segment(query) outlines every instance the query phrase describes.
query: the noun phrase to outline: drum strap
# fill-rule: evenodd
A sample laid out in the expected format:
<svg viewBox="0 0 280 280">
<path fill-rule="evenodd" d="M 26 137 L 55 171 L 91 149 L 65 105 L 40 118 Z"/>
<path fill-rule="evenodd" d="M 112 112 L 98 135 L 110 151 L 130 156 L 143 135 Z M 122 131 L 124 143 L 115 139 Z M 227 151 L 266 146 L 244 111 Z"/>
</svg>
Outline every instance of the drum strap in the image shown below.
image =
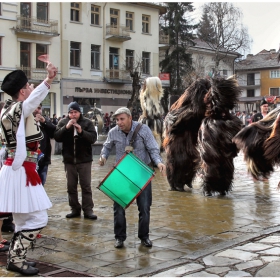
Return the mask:
<svg viewBox="0 0 280 280">
<path fill-rule="evenodd" d="M 131 138 L 129 142 L 129 146 L 127 146 L 125 147 L 125 151 L 133 151 L 133 144 L 136 138 L 137 134 L 141 128 L 142 127 L 142 123 L 139 123 L 136 127 Z"/>
</svg>

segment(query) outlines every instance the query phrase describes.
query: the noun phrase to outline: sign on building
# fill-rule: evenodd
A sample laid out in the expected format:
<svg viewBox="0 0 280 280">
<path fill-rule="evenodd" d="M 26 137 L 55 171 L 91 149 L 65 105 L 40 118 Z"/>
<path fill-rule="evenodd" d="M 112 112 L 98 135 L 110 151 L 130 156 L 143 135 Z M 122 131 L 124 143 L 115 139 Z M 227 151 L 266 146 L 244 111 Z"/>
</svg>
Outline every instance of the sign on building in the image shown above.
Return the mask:
<svg viewBox="0 0 280 280">
<path fill-rule="evenodd" d="M 165 87 L 169 87 L 170 85 L 170 73 L 159 73 L 159 77 L 162 83 L 162 86 Z"/>
</svg>

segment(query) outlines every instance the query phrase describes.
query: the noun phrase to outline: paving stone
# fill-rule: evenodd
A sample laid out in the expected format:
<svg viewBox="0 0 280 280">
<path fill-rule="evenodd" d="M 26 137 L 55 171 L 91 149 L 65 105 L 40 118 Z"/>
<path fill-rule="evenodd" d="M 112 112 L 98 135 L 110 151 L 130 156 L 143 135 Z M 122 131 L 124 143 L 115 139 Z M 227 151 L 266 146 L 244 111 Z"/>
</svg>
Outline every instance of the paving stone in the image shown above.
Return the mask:
<svg viewBox="0 0 280 280">
<path fill-rule="evenodd" d="M 241 260 L 246 261 L 250 260 L 258 256 L 258 254 L 256 254 L 249 252 L 241 251 L 243 250 L 237 250 L 229 249 L 215 255 L 215 256 L 220 257 L 224 257 L 237 259 Z"/>
<path fill-rule="evenodd" d="M 261 256 L 260 259 L 267 263 L 270 262 L 276 261 L 280 261 L 280 257 L 276 256 Z"/>
<path fill-rule="evenodd" d="M 249 273 L 242 271 L 230 271 L 223 277 L 251 277 L 253 276 Z"/>
<path fill-rule="evenodd" d="M 273 236 L 269 236 L 265 238 L 258 241 L 258 242 L 263 243 L 280 243 L 280 236 L 271 235 Z"/>
<path fill-rule="evenodd" d="M 260 243 L 250 243 L 240 246 L 238 246 L 231 249 L 238 249 L 246 251 L 254 251 L 252 252 L 264 250 L 271 248 L 273 246 L 269 245 Z"/>
<path fill-rule="evenodd" d="M 202 272 L 198 272 L 193 274 L 189 274 L 183 277 L 218 277 L 220 276 L 210 273 L 209 273 L 205 271 L 200 271 Z"/>
<path fill-rule="evenodd" d="M 241 262 L 240 260 L 234 259 L 223 257 L 219 257 L 211 255 L 203 258 L 203 262 L 208 266 L 228 266 L 236 264 Z"/>
<path fill-rule="evenodd" d="M 254 260 L 250 261 L 242 263 L 236 265 L 236 268 L 239 270 L 244 270 L 249 268 L 256 267 L 263 265 L 263 262 L 260 260 Z"/>
<path fill-rule="evenodd" d="M 226 272 L 230 270 L 230 268 L 228 267 L 210 267 L 212 268 L 207 268 L 206 271 L 211 273 L 218 274 Z"/>
<path fill-rule="evenodd" d="M 280 275 L 280 262 L 271 262 L 266 266 L 258 271 L 255 276 L 256 277 L 279 277 Z"/>
<path fill-rule="evenodd" d="M 280 249 L 279 247 L 276 247 L 266 250 L 259 252 L 263 255 L 275 255 L 279 256 L 280 254 Z"/>
<path fill-rule="evenodd" d="M 201 269 L 205 269 L 203 268 L 205 267 L 199 264 L 193 263 L 191 263 L 186 265 L 171 269 L 157 274 L 153 275 L 153 277 L 176 277 L 181 276 L 189 272 L 194 271 Z"/>
</svg>

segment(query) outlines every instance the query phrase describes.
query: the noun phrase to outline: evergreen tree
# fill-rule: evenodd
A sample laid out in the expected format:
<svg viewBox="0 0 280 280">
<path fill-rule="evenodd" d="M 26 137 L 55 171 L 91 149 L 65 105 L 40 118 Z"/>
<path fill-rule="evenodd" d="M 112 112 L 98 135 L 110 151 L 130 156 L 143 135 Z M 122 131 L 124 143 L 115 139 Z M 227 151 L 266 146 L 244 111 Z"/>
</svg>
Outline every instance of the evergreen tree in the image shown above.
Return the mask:
<svg viewBox="0 0 280 280">
<path fill-rule="evenodd" d="M 191 55 L 187 51 L 188 47 L 194 45 L 193 41 L 194 37 L 192 31 L 197 28 L 197 25 L 192 25 L 191 20 L 188 14 L 194 10 L 192 3 L 174 2 L 165 3 L 167 8 L 167 13 L 163 15 L 160 20 L 162 29 L 164 33 L 169 35 L 169 45 L 165 53 L 164 59 L 160 63 L 161 71 L 170 73 L 170 94 L 176 94 L 180 95 L 184 92 L 185 88 L 183 84 L 183 78 L 188 72 L 192 71 L 192 60 Z M 167 98 L 166 93 L 164 98 Z"/>
<path fill-rule="evenodd" d="M 213 44 L 216 42 L 216 34 L 214 29 L 211 24 L 210 20 L 208 16 L 207 10 L 204 7 L 202 18 L 200 22 L 197 30 L 197 34 L 198 38 L 206 42 Z"/>
</svg>

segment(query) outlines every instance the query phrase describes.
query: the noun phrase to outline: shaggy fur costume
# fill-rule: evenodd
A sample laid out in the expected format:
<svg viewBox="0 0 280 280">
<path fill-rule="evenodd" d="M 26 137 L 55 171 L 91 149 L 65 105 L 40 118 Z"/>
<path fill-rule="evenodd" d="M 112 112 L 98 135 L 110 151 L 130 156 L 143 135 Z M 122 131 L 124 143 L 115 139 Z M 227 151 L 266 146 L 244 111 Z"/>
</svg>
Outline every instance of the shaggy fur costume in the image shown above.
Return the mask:
<svg viewBox="0 0 280 280">
<path fill-rule="evenodd" d="M 228 79 L 216 79 L 212 80 L 211 90 L 209 93 L 212 104 L 212 109 L 208 117 L 203 120 L 198 135 L 198 148 L 201 158 L 201 168 L 203 176 L 203 190 L 206 195 L 211 195 L 217 192 L 221 195 L 224 195 L 232 190 L 232 185 L 234 173 L 234 166 L 233 159 L 237 156 L 238 152 L 236 145 L 232 142 L 232 138 L 239 132 L 242 126 L 241 120 L 237 117 L 231 114 L 228 110 L 232 110 L 237 103 L 241 91 L 235 78 L 232 77 Z"/>
<path fill-rule="evenodd" d="M 279 125 L 279 121 L 278 116 L 280 112 L 280 108 L 278 107 L 265 116 L 263 119 L 248 126 L 242 129 L 233 139 L 239 149 L 243 151 L 248 170 L 249 173 L 257 180 L 268 178 L 269 175 L 274 171 L 273 166 L 280 162 L 279 157 L 280 155 L 279 150 L 280 144 Z"/>
<path fill-rule="evenodd" d="M 140 99 L 141 107 L 143 112 L 138 121 L 145 124 L 149 126 L 160 148 L 161 148 L 162 144 L 162 130 L 163 124 L 161 117 L 162 112 L 160 102 L 163 95 L 163 90 L 161 80 L 157 77 L 150 77 L 145 80 L 144 85 L 140 93 Z"/>
<path fill-rule="evenodd" d="M 223 194 L 231 190 L 234 170 L 233 159 L 237 154 L 237 149 L 235 145 L 232 141 L 233 136 L 241 129 L 242 123 L 238 118 L 230 114 L 229 110 L 233 108 L 237 102 L 240 94 L 240 89 L 235 78 L 223 79 L 214 79 L 210 81 L 206 79 L 199 79 L 192 84 L 171 108 L 164 121 L 165 133 L 165 138 L 163 144 L 167 154 L 167 178 L 172 190 L 184 191 L 184 184 L 192 188 L 192 182 L 199 168 L 200 168 L 203 176 L 203 189 L 205 194 L 210 195 L 216 192 Z"/>
<path fill-rule="evenodd" d="M 175 103 L 171 107 L 164 121 L 164 134 L 165 138 L 163 143 L 167 156 L 166 169 L 167 177 L 171 190 L 184 191 L 184 184 L 192 188 L 192 182 L 199 167 L 200 158 L 198 150 L 196 148 L 198 131 L 206 111 L 206 104 L 204 100 L 205 96 L 210 88 L 210 81 L 205 79 L 199 79 L 193 83 Z"/>
</svg>

